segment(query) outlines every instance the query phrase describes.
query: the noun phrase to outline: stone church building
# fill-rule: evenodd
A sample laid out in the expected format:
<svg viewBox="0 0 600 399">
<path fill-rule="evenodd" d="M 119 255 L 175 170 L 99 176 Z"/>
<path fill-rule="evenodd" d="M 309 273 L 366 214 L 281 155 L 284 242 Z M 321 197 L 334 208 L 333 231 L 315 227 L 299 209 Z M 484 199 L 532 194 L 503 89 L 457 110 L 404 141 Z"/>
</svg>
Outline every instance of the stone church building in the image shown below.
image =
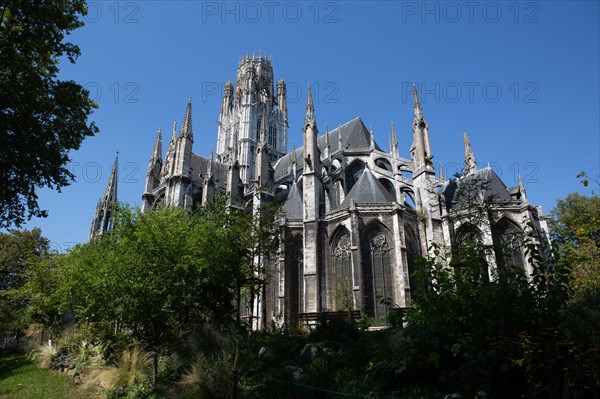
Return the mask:
<svg viewBox="0 0 600 399">
<path fill-rule="evenodd" d="M 389 151 L 382 149 L 359 117 L 330 131 L 318 123 L 310 89 L 306 101 L 306 114 L 303 126 L 303 146 L 288 151 L 288 114 L 285 80 L 274 81 L 272 62 L 267 57 L 246 57 L 239 62 L 235 84 L 230 81 L 225 84 L 219 117 L 216 153 L 206 157 L 193 153 L 192 104 L 188 102 L 181 128 L 174 125 L 165 155 L 162 150 L 162 132 L 158 131 L 150 157 L 142 201 L 142 211 L 160 204 L 191 209 L 209 201 L 217 191 L 228 193 L 232 206 L 258 213 L 263 204 L 282 204 L 286 238 L 268 268 L 272 277 L 265 294 L 258 300 L 265 304 L 266 312 L 258 312 L 250 319 L 255 328 L 272 323 L 289 325 L 313 318 L 318 313 L 353 309 L 367 314 L 384 325 L 388 306 L 407 307 L 415 289 L 411 276 L 415 268 L 415 254 L 427 255 L 432 243 L 453 254 L 462 243 L 474 240 L 483 248 L 486 264 L 482 268 L 490 279 L 498 267 L 520 267 L 530 274 L 523 247 L 524 234 L 530 230 L 539 244 L 547 238 L 547 225 L 540 207 L 529 204 L 522 181 L 515 187 L 507 187 L 490 167 L 478 169 L 468 136 L 464 133 L 465 165 L 462 175 L 447 179 L 434 168 L 429 129 L 416 89 L 414 93 L 413 141 L 406 158 L 400 155 L 395 129 L 392 123 Z M 111 203 L 116 202 L 116 161 L 107 188 L 97 207 L 90 238 L 110 229 Z"/>
</svg>

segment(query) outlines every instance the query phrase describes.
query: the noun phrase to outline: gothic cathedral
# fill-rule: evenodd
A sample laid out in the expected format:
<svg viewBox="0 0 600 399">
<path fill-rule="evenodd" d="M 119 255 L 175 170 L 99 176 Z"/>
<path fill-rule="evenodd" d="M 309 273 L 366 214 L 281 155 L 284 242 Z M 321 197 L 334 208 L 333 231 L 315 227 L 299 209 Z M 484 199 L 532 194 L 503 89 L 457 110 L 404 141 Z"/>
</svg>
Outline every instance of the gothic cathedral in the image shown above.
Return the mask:
<svg viewBox="0 0 600 399">
<path fill-rule="evenodd" d="M 462 243 L 476 241 L 484 251 L 483 273 L 490 279 L 498 267 L 519 267 L 530 273 L 523 246 L 525 234 L 530 231 L 539 245 L 547 240 L 547 224 L 540 207 L 529 204 L 522 180 L 516 187 L 507 187 L 489 166 L 479 169 L 468 136 L 464 133 L 465 163 L 462 175 L 447 179 L 434 168 L 428 125 L 415 87 L 414 94 L 413 142 L 409 150 L 410 158 L 400 157 L 395 128 L 391 125 L 390 151 L 384 151 L 359 117 L 329 131 L 326 126 L 322 135 L 319 129 L 309 87 L 303 129 L 303 146 L 288 151 L 286 84 L 281 78 L 275 85 L 272 63 L 265 57 L 246 57 L 239 62 L 235 86 L 230 80 L 225 84 L 219 119 L 216 152 L 207 158 L 193 153 L 192 104 L 188 102 L 180 130 L 174 124 L 165 156 L 162 150 L 162 132 L 158 131 L 150 157 L 142 201 L 142 211 L 161 204 L 191 209 L 210 200 L 217 191 L 228 193 L 232 206 L 256 212 L 264 204 L 283 204 L 285 243 L 269 265 L 272 279 L 260 300 L 267 311 L 249 318 L 254 328 L 270 324 L 289 325 L 314 318 L 319 313 L 351 309 L 365 313 L 383 325 L 389 306 L 406 307 L 417 290 L 411 276 L 415 269 L 415 254 L 427 255 L 433 243 L 446 252 L 455 254 Z M 95 237 L 110 228 L 113 205 L 116 201 L 117 165 L 116 160 L 105 193 L 98 205 L 90 236 Z"/>
</svg>

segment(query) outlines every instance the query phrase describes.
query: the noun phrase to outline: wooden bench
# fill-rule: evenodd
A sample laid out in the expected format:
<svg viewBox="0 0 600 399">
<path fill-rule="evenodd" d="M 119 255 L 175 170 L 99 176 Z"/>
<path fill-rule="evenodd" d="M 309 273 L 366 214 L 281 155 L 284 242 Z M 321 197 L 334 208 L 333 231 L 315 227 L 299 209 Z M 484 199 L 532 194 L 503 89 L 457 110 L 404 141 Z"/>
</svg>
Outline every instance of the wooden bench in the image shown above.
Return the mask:
<svg viewBox="0 0 600 399">
<path fill-rule="evenodd" d="M 335 319 L 349 320 L 350 318 L 354 321 L 360 320 L 361 316 L 361 310 L 353 310 L 351 311 L 336 311 L 320 312 L 316 312 L 298 313 L 298 322 L 306 324 L 315 324 L 319 321 L 329 321 Z"/>
</svg>

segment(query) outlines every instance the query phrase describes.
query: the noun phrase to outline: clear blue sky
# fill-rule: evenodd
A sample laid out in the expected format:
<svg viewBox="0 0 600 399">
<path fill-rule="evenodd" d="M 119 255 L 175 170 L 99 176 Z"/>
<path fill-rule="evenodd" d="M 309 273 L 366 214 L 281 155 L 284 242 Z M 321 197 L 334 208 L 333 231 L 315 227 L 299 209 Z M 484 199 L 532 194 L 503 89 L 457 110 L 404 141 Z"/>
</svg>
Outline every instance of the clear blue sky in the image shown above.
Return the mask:
<svg viewBox="0 0 600 399">
<path fill-rule="evenodd" d="M 367 126 L 372 125 L 377 142 L 387 150 L 392 119 L 399 135 L 401 155 L 407 158 L 411 140 L 412 107 L 411 86 L 414 81 L 420 88 L 424 112 L 429 124 L 434 161 L 443 163 L 447 177 L 463 164 L 462 132 L 468 131 L 480 168 L 490 163 L 508 186 L 516 185 L 516 172 L 522 175 L 531 202 L 541 204 L 546 212 L 570 192 L 591 193 L 574 178 L 582 169 L 595 177 L 600 174 L 600 63 L 599 1 L 489 2 L 438 2 L 386 1 L 294 2 L 92 1 L 86 25 L 69 38 L 81 47 L 82 55 L 76 65 L 62 64 L 61 78 L 76 80 L 90 88 L 100 107 L 92 116 L 101 130 L 98 135 L 85 141 L 80 150 L 72 153 L 72 168 L 78 180 L 60 193 L 47 190 L 40 191 L 40 206 L 49 210 L 49 218 L 32 220 L 25 228 L 39 226 L 58 251 L 87 240 L 95 206 L 104 189 L 116 151 L 120 152 L 119 200 L 140 205 L 149 154 L 159 126 L 169 136 L 173 119 L 180 125 L 189 96 L 193 101 L 194 152 L 206 155 L 215 147 L 222 86 L 228 79 L 234 80 L 239 58 L 246 53 L 266 52 L 272 56 L 275 75 L 288 81 L 289 111 L 289 143 L 300 145 L 307 83 L 313 86 L 317 122 L 322 132 L 326 122 L 331 129 L 359 115 Z"/>
</svg>

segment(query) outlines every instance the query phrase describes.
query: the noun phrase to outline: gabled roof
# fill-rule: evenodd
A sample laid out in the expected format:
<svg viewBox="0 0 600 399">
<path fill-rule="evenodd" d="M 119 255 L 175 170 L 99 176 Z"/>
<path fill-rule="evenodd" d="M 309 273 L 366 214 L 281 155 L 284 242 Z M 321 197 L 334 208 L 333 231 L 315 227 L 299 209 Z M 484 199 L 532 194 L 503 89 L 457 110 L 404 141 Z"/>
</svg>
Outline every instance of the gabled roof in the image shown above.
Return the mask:
<svg viewBox="0 0 600 399">
<path fill-rule="evenodd" d="M 491 167 L 488 166 L 471 174 L 450 180 L 443 189 L 441 194 L 444 195 L 447 206 L 457 205 L 459 206 L 469 201 L 477 191 L 485 190 L 485 199 L 495 201 L 511 201 L 511 196 L 506 186 L 500 179 Z"/>
<path fill-rule="evenodd" d="M 210 159 L 199 155 L 192 152 L 191 159 L 191 171 L 192 179 L 198 181 L 203 181 L 207 176 L 208 166 Z M 212 175 L 215 181 L 218 180 L 221 185 L 225 184 L 227 180 L 228 166 L 220 162 L 213 160 L 212 167 Z"/>
<path fill-rule="evenodd" d="M 340 148 L 339 141 L 341 135 L 342 148 L 348 150 L 370 150 L 370 133 L 359 116 L 356 118 L 348 122 L 329 132 L 330 153 L 336 152 Z M 275 165 L 275 178 L 276 180 L 287 175 L 291 162 L 291 152 L 281 158 Z M 296 167 L 301 168 L 303 164 L 304 154 L 304 150 L 302 146 L 295 150 L 296 159 L 298 163 Z M 318 138 L 318 146 L 322 152 L 326 146 L 324 134 Z M 375 142 L 375 149 L 381 151 L 381 149 Z"/>
<path fill-rule="evenodd" d="M 351 199 L 354 199 L 356 203 L 377 203 L 394 202 L 394 198 L 372 173 L 368 167 L 365 167 L 361 175 L 341 204 L 340 203 L 340 208 L 350 205 Z"/>
<path fill-rule="evenodd" d="M 287 199 L 283 207 L 283 211 L 288 219 L 295 220 L 303 220 L 303 202 L 302 195 L 295 181 L 294 181 L 292 185 L 288 194 Z"/>
</svg>

